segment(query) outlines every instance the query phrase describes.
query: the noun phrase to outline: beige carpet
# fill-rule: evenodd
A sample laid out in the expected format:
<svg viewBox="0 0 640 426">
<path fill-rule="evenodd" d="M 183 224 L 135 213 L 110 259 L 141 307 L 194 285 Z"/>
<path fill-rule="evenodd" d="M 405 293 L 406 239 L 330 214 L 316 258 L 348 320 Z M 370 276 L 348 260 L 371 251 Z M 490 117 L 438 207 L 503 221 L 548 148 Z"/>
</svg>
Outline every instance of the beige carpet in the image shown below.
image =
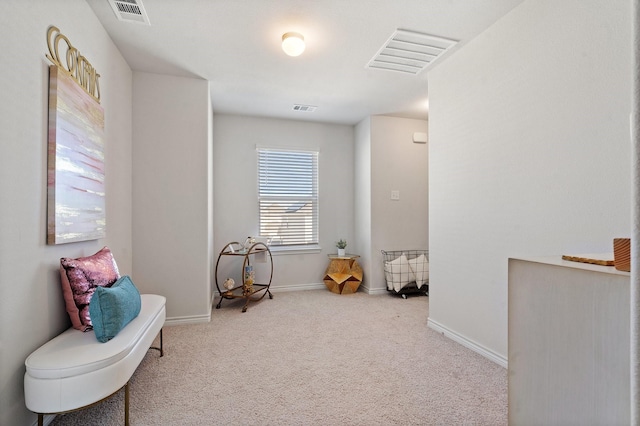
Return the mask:
<svg viewBox="0 0 640 426">
<path fill-rule="evenodd" d="M 272 300 L 265 298 L 241 313 L 242 301 L 223 301 L 221 310 L 213 309 L 211 323 L 165 327 L 164 336 L 165 357 L 159 359 L 157 351 L 149 351 L 131 380 L 131 425 L 507 425 L 507 373 L 505 369 L 427 328 L 428 297 L 416 296 L 405 300 L 388 294 L 374 296 L 365 294 L 337 295 L 325 290 L 292 292 L 275 292 Z M 79 412 L 58 416 L 52 425 L 123 425 L 124 391 L 120 392 L 105 402 Z"/>
</svg>

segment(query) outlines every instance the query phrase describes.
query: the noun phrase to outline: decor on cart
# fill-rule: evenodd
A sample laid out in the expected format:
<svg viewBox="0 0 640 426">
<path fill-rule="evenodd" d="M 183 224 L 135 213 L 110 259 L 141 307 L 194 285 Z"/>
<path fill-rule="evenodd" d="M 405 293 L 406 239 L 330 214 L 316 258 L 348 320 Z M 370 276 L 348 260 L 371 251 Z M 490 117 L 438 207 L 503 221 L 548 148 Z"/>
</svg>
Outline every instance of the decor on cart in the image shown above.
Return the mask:
<svg viewBox="0 0 640 426">
<path fill-rule="evenodd" d="M 254 237 L 248 236 L 250 237 L 247 237 L 243 245 L 243 246 L 245 250 L 249 250 L 256 242 L 256 241 L 255 237 Z"/>
<path fill-rule="evenodd" d="M 105 202 L 104 129 L 104 111 L 99 102 L 99 75 L 91 65 L 56 27 L 50 27 L 47 34 L 49 53 L 48 57 L 55 65 L 50 65 L 47 186 L 47 244 L 58 244 L 104 238 L 106 234 Z M 60 57 L 66 57 L 66 65 L 61 62 Z"/>
<path fill-rule="evenodd" d="M 253 284 L 255 280 L 255 273 L 252 265 L 247 264 L 244 268 L 243 292 L 246 295 L 251 295 L 253 292 Z"/>
<path fill-rule="evenodd" d="M 342 239 L 340 239 L 336 244 L 337 249 L 338 247 L 338 256 L 344 256 L 345 254 L 345 250 L 347 245 L 347 241 Z"/>
<path fill-rule="evenodd" d="M 234 288 L 235 284 L 235 280 L 232 278 L 228 278 L 224 281 L 223 285 L 226 290 L 227 288 L 227 294 L 231 294 L 231 290 Z"/>
</svg>

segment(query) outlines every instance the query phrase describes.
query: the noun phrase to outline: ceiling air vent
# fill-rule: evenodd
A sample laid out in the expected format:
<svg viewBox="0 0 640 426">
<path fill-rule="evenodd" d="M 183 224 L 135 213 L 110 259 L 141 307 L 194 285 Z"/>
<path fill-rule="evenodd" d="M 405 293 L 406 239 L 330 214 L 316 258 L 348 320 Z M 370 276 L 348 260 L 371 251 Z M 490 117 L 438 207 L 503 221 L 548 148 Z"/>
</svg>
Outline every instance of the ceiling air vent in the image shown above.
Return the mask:
<svg viewBox="0 0 640 426">
<path fill-rule="evenodd" d="M 308 105 L 294 104 L 293 109 L 294 111 L 307 112 L 313 112 L 315 111 L 317 107 L 315 106 Z"/>
<path fill-rule="evenodd" d="M 398 29 L 394 33 L 368 63 L 365 68 L 380 69 L 401 72 L 415 75 L 419 73 L 430 65 L 440 56 L 455 45 L 457 41 L 412 31 Z"/>
<path fill-rule="evenodd" d="M 141 0 L 108 0 L 110 5 L 118 20 L 125 22 L 131 22 L 150 25 L 150 22 Z"/>
</svg>

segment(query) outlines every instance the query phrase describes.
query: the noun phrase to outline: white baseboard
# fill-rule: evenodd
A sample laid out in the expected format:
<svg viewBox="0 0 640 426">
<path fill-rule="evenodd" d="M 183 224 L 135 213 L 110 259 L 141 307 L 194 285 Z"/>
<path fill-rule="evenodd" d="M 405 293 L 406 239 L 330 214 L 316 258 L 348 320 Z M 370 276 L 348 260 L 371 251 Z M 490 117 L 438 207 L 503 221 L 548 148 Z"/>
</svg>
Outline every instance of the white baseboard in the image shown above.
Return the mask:
<svg viewBox="0 0 640 426">
<path fill-rule="evenodd" d="M 211 318 L 211 312 L 207 315 L 188 316 L 180 317 L 168 317 L 165 321 L 165 325 L 169 326 L 190 324 L 205 323 L 210 322 Z"/>
<path fill-rule="evenodd" d="M 368 294 L 375 295 L 385 294 L 389 293 L 387 289 L 385 288 L 371 288 L 367 285 L 366 284 L 362 284 L 360 288 L 362 289 L 360 290 Z"/>
<path fill-rule="evenodd" d="M 430 318 L 429 317 L 427 323 L 428 327 L 442 334 L 446 337 L 479 354 L 505 368 L 508 368 L 508 362 L 507 358 L 490 350 L 467 338 L 457 333 L 438 323 Z"/>
<path fill-rule="evenodd" d="M 319 283 L 296 284 L 292 285 L 271 285 L 269 288 L 270 291 L 282 292 L 293 291 L 318 290 L 322 289 L 326 289 L 325 283 Z M 220 292 L 214 291 L 214 299 L 220 296 Z M 213 305 L 213 299 L 212 302 Z"/>
<path fill-rule="evenodd" d="M 301 284 L 281 286 L 273 286 L 275 285 L 270 286 L 270 291 L 278 291 L 282 292 L 293 291 L 299 291 L 312 290 L 327 289 L 326 285 L 322 282 L 320 283 L 313 283 Z"/>
<path fill-rule="evenodd" d="M 283 292 L 290 291 L 318 290 L 328 290 L 325 284 L 322 282 L 320 283 L 313 283 L 292 285 L 280 286 L 270 286 L 270 290 Z M 389 292 L 384 288 L 371 289 L 364 284 L 359 287 L 358 291 L 361 291 L 370 294 L 374 295 L 381 294 L 386 294 Z"/>
<path fill-rule="evenodd" d="M 377 288 L 375 289 L 368 289 L 367 288 L 368 294 L 375 295 L 389 294 L 389 292 L 387 289 L 383 288 Z"/>
</svg>

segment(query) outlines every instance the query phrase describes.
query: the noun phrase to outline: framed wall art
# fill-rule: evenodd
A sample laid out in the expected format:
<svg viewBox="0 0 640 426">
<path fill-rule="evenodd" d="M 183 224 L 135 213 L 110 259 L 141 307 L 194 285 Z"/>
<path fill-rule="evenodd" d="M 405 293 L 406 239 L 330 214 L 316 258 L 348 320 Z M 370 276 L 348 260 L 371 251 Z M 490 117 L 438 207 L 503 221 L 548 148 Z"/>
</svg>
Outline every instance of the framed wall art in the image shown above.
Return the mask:
<svg viewBox="0 0 640 426">
<path fill-rule="evenodd" d="M 105 237 L 106 228 L 105 207 L 104 127 L 104 111 L 98 102 L 77 84 L 75 80 L 56 65 L 50 65 L 49 107 L 48 154 L 48 209 L 47 244 L 57 244 L 97 239 Z"/>
<path fill-rule="evenodd" d="M 47 41 L 49 53 L 46 57 L 55 65 L 50 65 L 48 138 L 47 193 L 47 244 L 59 244 L 103 238 L 106 234 L 105 199 L 104 124 L 104 112 L 100 104 L 99 75 L 89 62 L 54 25 L 47 29 Z"/>
</svg>

